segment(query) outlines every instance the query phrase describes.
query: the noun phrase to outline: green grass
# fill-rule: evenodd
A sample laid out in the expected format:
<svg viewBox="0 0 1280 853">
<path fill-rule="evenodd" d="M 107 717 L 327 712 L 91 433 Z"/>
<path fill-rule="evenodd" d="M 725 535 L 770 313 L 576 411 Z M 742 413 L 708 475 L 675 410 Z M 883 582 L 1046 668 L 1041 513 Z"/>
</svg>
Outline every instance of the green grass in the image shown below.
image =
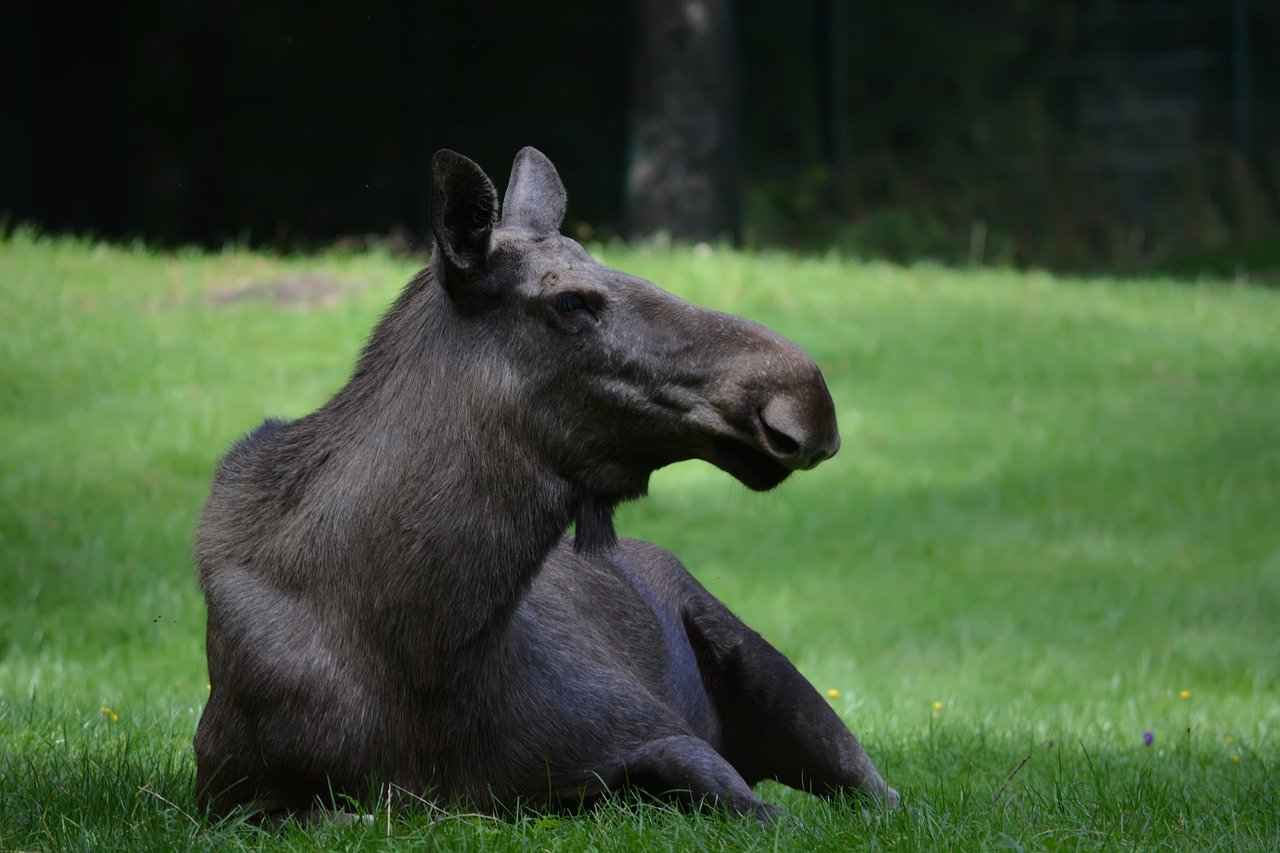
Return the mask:
<svg viewBox="0 0 1280 853">
<path fill-rule="evenodd" d="M 415 265 L 380 253 L 279 258 L 243 252 L 162 254 L 19 233 L 0 243 L 0 849 L 250 847 L 666 848 L 1073 847 L 1280 848 L 1280 293 L 1219 284 L 1057 279 L 1045 274 L 861 264 L 839 259 L 595 246 L 598 257 L 696 300 L 768 323 L 803 345 L 824 365 L 839 410 L 845 447 L 834 460 L 767 495 L 753 495 L 706 465 L 681 464 L 654 477 L 651 497 L 621 512 L 620 531 L 668 546 L 719 596 L 795 661 L 858 733 L 907 806 L 888 814 L 763 786 L 799 820 L 773 827 L 622 801 L 580 818 L 525 813 L 507 821 L 398 808 L 369 825 L 274 832 L 195 819 L 190 738 L 207 690 L 202 649 L 203 609 L 188 557 L 193 526 L 216 456 L 265 415 L 300 416 L 341 385 L 368 330 Z M 318 304 L 223 298 L 238 288 L 295 275 L 327 275 L 344 287 Z"/>
</svg>

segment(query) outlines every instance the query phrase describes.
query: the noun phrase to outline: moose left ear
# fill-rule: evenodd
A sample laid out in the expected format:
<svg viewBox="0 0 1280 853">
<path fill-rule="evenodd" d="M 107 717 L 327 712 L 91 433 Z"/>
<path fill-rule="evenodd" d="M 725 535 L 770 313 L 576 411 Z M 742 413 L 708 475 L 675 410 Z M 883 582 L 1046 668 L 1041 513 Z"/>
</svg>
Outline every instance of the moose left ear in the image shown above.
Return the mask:
<svg viewBox="0 0 1280 853">
<path fill-rule="evenodd" d="M 524 147 L 516 156 L 503 201 L 502 225 L 526 228 L 538 235 L 557 233 L 566 211 L 566 193 L 562 182 L 554 166 L 546 156 L 532 147 Z"/>
<path fill-rule="evenodd" d="M 444 148 L 432 158 L 431 225 L 437 244 L 451 267 L 465 273 L 475 272 L 483 266 L 488 251 L 491 232 L 497 219 L 497 195 L 492 183 L 478 165 L 464 156 Z"/>
</svg>

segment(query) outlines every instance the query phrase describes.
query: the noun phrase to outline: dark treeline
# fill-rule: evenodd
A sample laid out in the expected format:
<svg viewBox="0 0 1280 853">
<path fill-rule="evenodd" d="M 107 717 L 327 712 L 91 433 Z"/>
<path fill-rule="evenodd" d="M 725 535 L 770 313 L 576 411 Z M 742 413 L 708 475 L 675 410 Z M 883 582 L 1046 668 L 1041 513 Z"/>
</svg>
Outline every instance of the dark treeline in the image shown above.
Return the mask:
<svg viewBox="0 0 1280 853">
<path fill-rule="evenodd" d="M 558 163 L 572 192 L 569 228 L 582 236 L 649 232 L 664 220 L 677 238 L 731 235 L 748 243 L 838 248 L 892 257 L 1079 267 L 1199 264 L 1280 268 L 1280 5 L 1272 0 L 1075 0 L 978 0 L 966 4 L 696 0 L 424 3 L 370 0 L 359 4 L 9 1 L 1 11 L 0 65 L 8 82 L 0 141 L 0 212 L 54 230 L 216 245 L 232 238 L 289 249 L 395 233 L 412 245 L 426 234 L 427 163 L 434 148 L 454 147 L 500 173 L 520 146 L 535 144 Z"/>
</svg>

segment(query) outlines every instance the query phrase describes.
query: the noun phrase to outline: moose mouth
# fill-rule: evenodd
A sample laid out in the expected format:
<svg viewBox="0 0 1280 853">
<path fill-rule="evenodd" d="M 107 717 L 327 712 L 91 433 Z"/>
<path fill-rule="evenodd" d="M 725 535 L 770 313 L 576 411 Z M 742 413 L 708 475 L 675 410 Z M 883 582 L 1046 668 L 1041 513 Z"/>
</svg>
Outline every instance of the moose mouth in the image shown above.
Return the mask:
<svg viewBox="0 0 1280 853">
<path fill-rule="evenodd" d="M 716 438 L 704 459 L 734 477 L 754 491 L 768 491 L 784 481 L 793 472 L 766 453 L 744 442 L 727 438 Z"/>
</svg>

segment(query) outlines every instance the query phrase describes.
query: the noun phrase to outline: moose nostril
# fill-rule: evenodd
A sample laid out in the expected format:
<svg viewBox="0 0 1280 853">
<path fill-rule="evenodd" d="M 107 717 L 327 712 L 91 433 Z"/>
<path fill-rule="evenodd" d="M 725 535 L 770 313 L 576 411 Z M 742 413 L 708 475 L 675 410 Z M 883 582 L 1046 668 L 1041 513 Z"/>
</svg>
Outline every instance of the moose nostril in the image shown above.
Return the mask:
<svg viewBox="0 0 1280 853">
<path fill-rule="evenodd" d="M 804 400 L 788 394 L 777 394 L 756 412 L 756 438 L 762 449 L 780 463 L 793 470 L 808 470 L 834 455 L 840 446 L 833 416 L 823 417 L 823 412 L 813 412 Z"/>
<path fill-rule="evenodd" d="M 780 458 L 789 459 L 795 457 L 801 450 L 801 443 L 781 430 L 771 425 L 767 419 L 763 410 L 757 410 L 757 417 L 762 429 L 762 433 L 769 450 Z"/>
</svg>

